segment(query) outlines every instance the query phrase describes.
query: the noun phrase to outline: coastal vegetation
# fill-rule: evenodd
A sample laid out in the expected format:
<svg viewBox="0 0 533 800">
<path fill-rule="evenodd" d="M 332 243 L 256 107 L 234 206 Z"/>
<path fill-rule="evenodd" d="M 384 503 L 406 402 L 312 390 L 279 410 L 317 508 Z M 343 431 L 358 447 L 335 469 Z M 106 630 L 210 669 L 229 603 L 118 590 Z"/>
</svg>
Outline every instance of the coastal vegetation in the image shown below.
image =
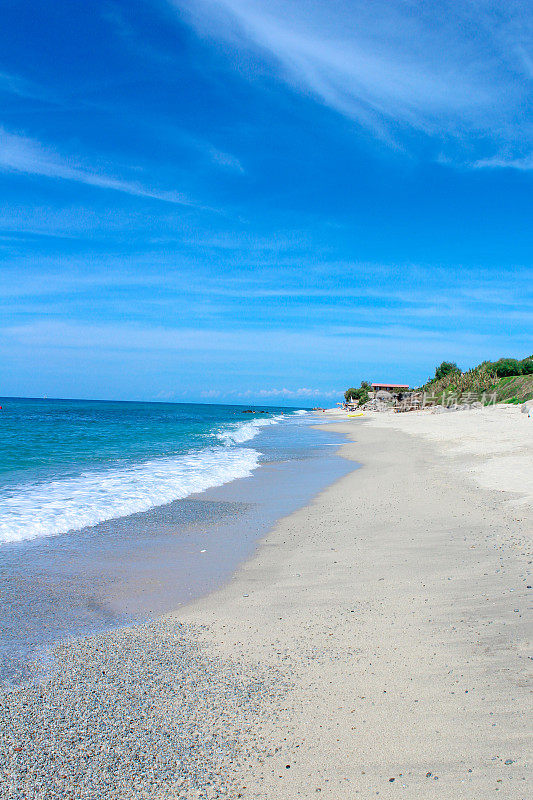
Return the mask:
<svg viewBox="0 0 533 800">
<path fill-rule="evenodd" d="M 483 363 L 463 373 L 456 365 L 449 362 L 444 362 L 436 368 L 434 378 L 428 380 L 419 390 L 438 395 L 455 393 L 474 392 L 478 393 L 489 392 L 494 386 L 497 380 L 497 376 L 495 372 Z"/>
<path fill-rule="evenodd" d="M 424 394 L 430 397 L 432 404 L 449 404 L 453 397 L 468 397 L 470 401 L 479 401 L 487 404 L 492 402 L 518 404 L 533 398 L 533 354 L 521 360 L 507 357 L 492 362 L 487 360 L 463 373 L 455 362 L 444 361 L 435 368 L 435 375 L 414 391 L 419 395 Z M 359 406 L 365 405 L 369 399 L 369 393 L 372 388 L 370 382 L 362 381 L 359 388 L 350 387 L 344 394 L 346 402 L 355 403 Z"/>
<path fill-rule="evenodd" d="M 372 388 L 370 383 L 366 381 L 362 381 L 360 387 L 358 388 L 351 387 L 345 391 L 344 395 L 346 402 L 357 402 L 358 406 L 364 405 L 369 400 L 369 392 Z"/>
<path fill-rule="evenodd" d="M 495 362 L 483 362 L 493 370 L 498 377 L 507 377 L 533 374 L 533 356 L 530 356 L 520 361 L 513 358 L 502 358 Z"/>
<path fill-rule="evenodd" d="M 518 403 L 533 398 L 533 355 L 520 360 L 512 358 L 502 358 L 495 362 L 485 361 L 463 373 L 455 362 L 443 362 L 436 368 L 434 377 L 429 379 L 419 390 L 430 394 L 444 402 L 452 395 L 476 394 L 481 401 L 485 395 L 485 402 L 491 402 L 486 398 L 500 402 Z"/>
<path fill-rule="evenodd" d="M 458 366 L 455 362 L 448 362 L 444 361 L 437 367 L 436 367 L 434 380 L 440 380 L 448 375 L 461 372 Z"/>
<path fill-rule="evenodd" d="M 496 402 L 500 402 L 516 404 L 522 403 L 533 398 L 533 374 L 524 374 L 520 376 L 515 376 L 503 377 L 499 379 L 495 387 Z"/>
</svg>

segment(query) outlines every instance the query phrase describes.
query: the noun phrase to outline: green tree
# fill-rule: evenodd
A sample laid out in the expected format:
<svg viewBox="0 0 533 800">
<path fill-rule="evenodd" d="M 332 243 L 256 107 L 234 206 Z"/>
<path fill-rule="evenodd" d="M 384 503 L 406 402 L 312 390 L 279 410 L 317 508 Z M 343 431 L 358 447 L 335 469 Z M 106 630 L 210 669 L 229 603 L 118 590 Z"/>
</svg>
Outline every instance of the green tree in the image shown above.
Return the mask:
<svg viewBox="0 0 533 800">
<path fill-rule="evenodd" d="M 434 380 L 439 380 L 451 373 L 460 373 L 460 370 L 458 366 L 455 362 L 450 362 L 444 361 L 437 367 L 436 367 Z"/>
<path fill-rule="evenodd" d="M 521 370 L 521 374 L 525 375 L 529 375 L 533 374 L 533 355 L 524 359 L 520 362 Z"/>
<path fill-rule="evenodd" d="M 366 381 L 362 381 L 361 386 L 357 389 L 352 387 L 346 390 L 344 394 L 346 402 L 356 402 L 357 400 L 358 405 L 363 405 L 368 399 L 368 393 L 371 388 L 371 384 Z"/>
<path fill-rule="evenodd" d="M 517 359 L 509 358 L 503 358 L 491 364 L 491 367 L 498 377 L 519 376 L 522 372 L 521 364 Z"/>
</svg>

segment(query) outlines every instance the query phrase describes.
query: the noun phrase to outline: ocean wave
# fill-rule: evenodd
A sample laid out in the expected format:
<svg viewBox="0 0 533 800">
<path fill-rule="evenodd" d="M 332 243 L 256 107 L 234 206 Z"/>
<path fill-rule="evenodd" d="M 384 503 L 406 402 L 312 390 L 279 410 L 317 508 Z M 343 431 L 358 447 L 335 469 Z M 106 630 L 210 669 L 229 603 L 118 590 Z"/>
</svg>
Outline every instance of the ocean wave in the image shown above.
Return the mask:
<svg viewBox="0 0 533 800">
<path fill-rule="evenodd" d="M 293 415 L 304 415 L 310 413 L 306 410 L 301 409 L 299 410 L 295 410 L 293 413 Z"/>
<path fill-rule="evenodd" d="M 127 468 L 88 472 L 76 477 L 19 486 L 15 489 L 4 491 L 0 497 L 0 542 L 6 543 L 57 535 L 96 524 L 103 521 L 144 511 L 233 480 L 249 476 L 258 465 L 260 453 L 251 448 L 237 448 L 216 447 L 171 458 L 155 459 Z"/>
<path fill-rule="evenodd" d="M 259 434 L 262 427 L 276 424 L 283 419 L 283 415 L 276 415 L 268 418 L 263 417 L 243 423 L 231 423 L 218 431 L 216 435 L 218 439 L 228 445 L 240 444 L 249 441 Z"/>
</svg>

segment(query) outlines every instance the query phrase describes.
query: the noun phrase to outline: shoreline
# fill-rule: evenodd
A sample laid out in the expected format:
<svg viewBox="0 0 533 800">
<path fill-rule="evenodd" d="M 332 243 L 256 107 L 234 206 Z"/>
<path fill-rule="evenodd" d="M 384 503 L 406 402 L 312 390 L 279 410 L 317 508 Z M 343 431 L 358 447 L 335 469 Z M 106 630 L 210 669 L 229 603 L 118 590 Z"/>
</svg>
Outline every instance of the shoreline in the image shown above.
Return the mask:
<svg viewBox="0 0 533 800">
<path fill-rule="evenodd" d="M 109 779 L 108 797 L 210 797 L 289 798 L 318 796 L 334 798 L 390 796 L 405 784 L 407 797 L 473 798 L 498 790 L 504 797 L 521 800 L 528 795 L 525 624 L 525 533 L 532 528 L 528 506 L 511 516 L 499 493 L 475 487 L 455 466 L 452 456 L 443 461 L 433 442 L 351 419 L 327 428 L 357 438 L 341 446 L 341 455 L 363 465 L 318 494 L 310 504 L 279 521 L 226 586 L 148 625 L 129 628 L 61 647 L 59 674 L 44 686 L 21 690 L 1 699 L 13 726 L 5 732 L 6 775 L 29 793 L 55 759 L 53 796 L 97 797 Z M 43 697 L 47 700 L 39 718 L 53 736 L 24 774 L 28 753 L 16 749 L 22 734 L 28 735 Z M 85 734 L 83 752 L 60 747 L 97 715 L 107 724 L 95 737 Z M 167 743 L 180 741 L 180 727 L 188 732 L 189 756 L 180 749 L 182 765 L 177 767 Z M 77 719 L 60 723 L 65 708 L 76 709 Z M 132 751 L 143 766 L 141 777 L 132 766 Z M 119 750 L 109 762 L 109 741 Z"/>
<path fill-rule="evenodd" d="M 46 665 L 48 648 L 80 636 L 96 635 L 116 628 L 149 621 L 223 585 L 243 561 L 252 556 L 256 543 L 279 519 L 307 503 L 318 490 L 346 472 L 348 463 L 334 454 L 343 438 L 335 434 L 316 434 L 309 424 L 267 426 L 251 443 L 259 463 L 250 475 L 214 486 L 167 504 L 69 533 L 0 545 L 0 567 L 4 576 L 0 613 L 4 623 L 0 636 L 0 685 L 17 685 L 32 677 L 31 668 L 41 652 Z"/>
</svg>

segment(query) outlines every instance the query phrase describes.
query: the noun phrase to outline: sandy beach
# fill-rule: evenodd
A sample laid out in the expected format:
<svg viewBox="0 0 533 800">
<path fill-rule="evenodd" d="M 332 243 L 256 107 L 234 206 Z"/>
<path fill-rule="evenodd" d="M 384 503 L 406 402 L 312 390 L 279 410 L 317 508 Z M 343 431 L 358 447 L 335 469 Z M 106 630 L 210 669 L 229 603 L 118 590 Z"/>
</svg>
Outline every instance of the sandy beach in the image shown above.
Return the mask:
<svg viewBox="0 0 533 800">
<path fill-rule="evenodd" d="M 533 1 L 195 0 L 68 2 L 3 2 L 0 71 L 0 527 L 0 800 L 445 800 L 533 800 L 532 744 L 533 444 L 533 276 L 531 206 L 533 191 Z"/>
<path fill-rule="evenodd" d="M 517 800 L 531 797 L 530 745 L 531 719 L 528 642 L 532 519 L 531 508 L 533 422 L 513 407 L 437 415 L 378 415 L 348 419 L 323 414 L 347 440 L 341 455 L 362 465 L 318 495 L 311 504 L 280 521 L 224 588 L 155 622 L 64 645 L 58 652 L 58 671 L 42 684 L 2 695 L 1 795 L 6 798 L 146 798 L 241 797 L 255 800 L 305 798 L 433 798 L 480 800 L 494 795 Z"/>
</svg>

